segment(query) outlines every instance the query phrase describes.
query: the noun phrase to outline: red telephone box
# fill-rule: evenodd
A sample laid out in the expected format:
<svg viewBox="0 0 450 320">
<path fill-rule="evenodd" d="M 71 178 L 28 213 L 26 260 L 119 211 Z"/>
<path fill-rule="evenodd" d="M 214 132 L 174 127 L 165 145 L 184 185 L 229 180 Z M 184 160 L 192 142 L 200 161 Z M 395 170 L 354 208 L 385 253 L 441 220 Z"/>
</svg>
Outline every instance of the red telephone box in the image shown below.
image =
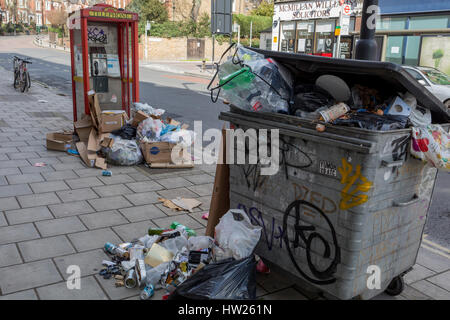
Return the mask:
<svg viewBox="0 0 450 320">
<path fill-rule="evenodd" d="M 91 7 L 78 10 L 69 16 L 71 60 L 73 107 L 74 121 L 81 118 L 82 113 L 89 114 L 88 92 L 93 89 L 98 95 L 101 109 L 116 110 L 124 110 L 130 115 L 131 102 L 139 102 L 139 79 L 138 66 L 139 62 L 138 39 L 138 14 L 118 9 L 106 4 L 98 4 Z"/>
</svg>

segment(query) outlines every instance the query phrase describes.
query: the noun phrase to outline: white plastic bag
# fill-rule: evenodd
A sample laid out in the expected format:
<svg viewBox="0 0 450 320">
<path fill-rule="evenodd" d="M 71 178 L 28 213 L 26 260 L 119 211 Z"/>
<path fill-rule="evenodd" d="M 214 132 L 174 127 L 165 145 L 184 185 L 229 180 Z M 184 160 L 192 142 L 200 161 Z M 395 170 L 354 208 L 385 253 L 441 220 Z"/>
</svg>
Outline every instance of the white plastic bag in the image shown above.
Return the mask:
<svg viewBox="0 0 450 320">
<path fill-rule="evenodd" d="M 188 239 L 188 249 L 191 251 L 198 251 L 202 249 L 212 248 L 214 244 L 214 239 L 208 236 L 193 236 Z"/>
<path fill-rule="evenodd" d="M 413 156 L 426 162 L 440 170 L 450 172 L 450 134 L 445 131 L 440 125 L 433 124 L 425 127 L 412 127 L 412 139 L 410 152 Z"/>
<path fill-rule="evenodd" d="M 215 239 L 218 243 L 219 247 L 225 252 L 220 254 L 222 259 L 231 256 L 236 259 L 242 259 L 251 255 L 260 238 L 261 232 L 261 227 L 252 225 L 248 216 L 243 210 L 235 209 L 231 209 L 221 218 L 219 223 L 215 229 Z"/>
</svg>

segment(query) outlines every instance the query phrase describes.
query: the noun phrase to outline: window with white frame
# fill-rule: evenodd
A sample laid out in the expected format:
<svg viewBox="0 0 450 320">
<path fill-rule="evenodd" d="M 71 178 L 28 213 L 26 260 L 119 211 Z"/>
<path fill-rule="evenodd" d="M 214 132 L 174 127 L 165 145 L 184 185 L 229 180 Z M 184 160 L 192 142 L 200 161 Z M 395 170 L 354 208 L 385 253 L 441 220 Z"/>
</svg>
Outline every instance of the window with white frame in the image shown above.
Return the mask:
<svg viewBox="0 0 450 320">
<path fill-rule="evenodd" d="M 52 1 L 46 1 L 46 10 L 51 10 L 52 7 L 51 2 Z"/>
<path fill-rule="evenodd" d="M 39 0 L 37 0 L 35 4 L 36 8 L 36 11 L 41 11 L 41 1 Z"/>
</svg>

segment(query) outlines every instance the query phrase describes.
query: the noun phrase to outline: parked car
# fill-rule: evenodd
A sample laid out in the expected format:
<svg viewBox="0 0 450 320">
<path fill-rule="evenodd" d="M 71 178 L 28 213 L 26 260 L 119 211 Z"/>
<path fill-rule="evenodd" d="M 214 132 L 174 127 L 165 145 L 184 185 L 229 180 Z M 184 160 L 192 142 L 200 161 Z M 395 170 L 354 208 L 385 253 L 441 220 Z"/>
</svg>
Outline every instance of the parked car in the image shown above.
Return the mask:
<svg viewBox="0 0 450 320">
<path fill-rule="evenodd" d="M 450 109 L 450 76 L 434 68 L 430 67 L 423 67 L 403 66 L 404 69 L 409 73 L 420 83 L 431 92 L 440 100 L 444 103 L 444 105 Z"/>
</svg>

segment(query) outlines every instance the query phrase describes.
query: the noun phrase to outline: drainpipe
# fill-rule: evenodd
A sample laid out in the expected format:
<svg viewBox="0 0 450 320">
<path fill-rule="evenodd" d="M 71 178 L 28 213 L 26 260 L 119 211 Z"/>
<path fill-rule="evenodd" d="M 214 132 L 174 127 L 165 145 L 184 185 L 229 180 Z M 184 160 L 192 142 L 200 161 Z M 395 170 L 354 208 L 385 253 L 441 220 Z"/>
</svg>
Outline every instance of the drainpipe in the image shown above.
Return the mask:
<svg viewBox="0 0 450 320">
<path fill-rule="evenodd" d="M 355 58 L 361 60 L 376 60 L 377 52 L 377 44 L 374 37 L 376 29 L 376 15 L 379 14 L 378 0 L 364 0 L 360 32 L 360 39 L 356 45 L 356 51 Z"/>
</svg>

